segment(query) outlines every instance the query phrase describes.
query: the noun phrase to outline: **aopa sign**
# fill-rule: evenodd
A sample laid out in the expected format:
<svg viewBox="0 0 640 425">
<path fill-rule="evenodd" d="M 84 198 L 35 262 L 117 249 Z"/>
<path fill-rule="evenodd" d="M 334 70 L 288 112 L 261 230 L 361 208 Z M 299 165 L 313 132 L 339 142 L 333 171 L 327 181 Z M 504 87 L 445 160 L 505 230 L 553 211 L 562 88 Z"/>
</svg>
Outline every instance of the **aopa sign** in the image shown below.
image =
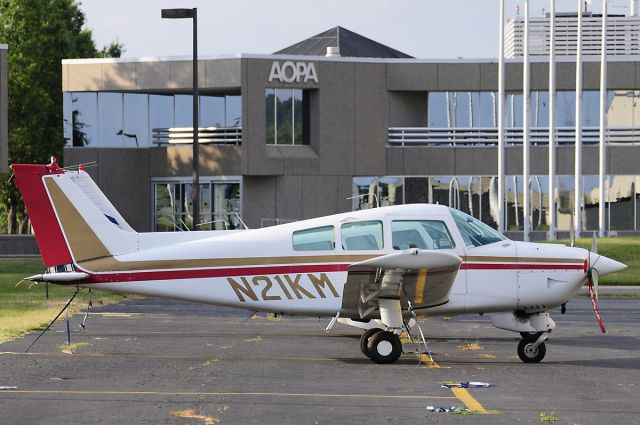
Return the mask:
<svg viewBox="0 0 640 425">
<path fill-rule="evenodd" d="M 268 80 L 269 82 L 278 81 L 282 83 L 304 83 L 311 82 L 318 83 L 318 76 L 313 62 L 300 62 L 286 61 L 281 63 L 275 60 L 272 65 Z"/>
</svg>

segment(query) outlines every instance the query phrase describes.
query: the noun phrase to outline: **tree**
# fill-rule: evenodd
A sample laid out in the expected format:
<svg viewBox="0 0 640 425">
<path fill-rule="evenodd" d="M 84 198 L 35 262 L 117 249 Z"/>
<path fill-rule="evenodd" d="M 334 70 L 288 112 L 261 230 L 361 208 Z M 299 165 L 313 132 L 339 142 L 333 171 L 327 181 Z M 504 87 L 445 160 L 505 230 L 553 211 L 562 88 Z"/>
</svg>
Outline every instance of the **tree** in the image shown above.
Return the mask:
<svg viewBox="0 0 640 425">
<path fill-rule="evenodd" d="M 100 50 L 96 48 L 90 29 L 86 28 L 84 14 L 75 0 L 0 0 L 0 43 L 8 44 L 8 79 L 9 163 L 41 163 L 54 154 L 62 161 L 63 139 L 62 115 L 61 60 L 67 58 L 108 57 L 119 57 L 123 50 L 123 44 L 114 42 Z M 25 233 L 28 229 L 24 207 L 17 192 L 9 185 L 7 176 L 1 176 L 0 186 L 0 216 L 4 214 L 8 233 Z"/>
</svg>

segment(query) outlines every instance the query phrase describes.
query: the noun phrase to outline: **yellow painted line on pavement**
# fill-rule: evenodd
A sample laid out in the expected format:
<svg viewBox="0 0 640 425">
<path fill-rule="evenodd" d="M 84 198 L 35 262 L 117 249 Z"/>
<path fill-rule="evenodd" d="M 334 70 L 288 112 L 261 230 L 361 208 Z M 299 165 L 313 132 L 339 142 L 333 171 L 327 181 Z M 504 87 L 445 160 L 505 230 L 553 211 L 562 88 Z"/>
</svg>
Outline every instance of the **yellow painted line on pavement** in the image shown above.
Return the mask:
<svg viewBox="0 0 640 425">
<path fill-rule="evenodd" d="M 437 362 L 433 361 L 429 355 L 425 354 L 419 354 L 419 357 L 420 361 L 424 363 L 427 367 L 434 368 L 441 368 L 441 367 Z"/>
<path fill-rule="evenodd" d="M 265 397 L 286 397 L 309 398 L 341 398 L 382 399 L 396 399 L 419 400 L 442 399 L 455 399 L 455 397 L 447 396 L 425 395 L 384 395 L 362 394 L 311 393 L 260 392 L 173 392 L 151 391 L 107 391 L 85 390 L 5 390 L 0 392 L 0 397 L 5 394 L 29 394 L 82 395 L 130 395 L 163 396 L 242 396 Z"/>
<path fill-rule="evenodd" d="M 464 388 L 451 387 L 451 390 L 458 400 L 460 400 L 465 406 L 468 409 L 478 413 L 486 414 L 491 413 L 485 409 L 480 402 L 479 402 Z"/>
</svg>

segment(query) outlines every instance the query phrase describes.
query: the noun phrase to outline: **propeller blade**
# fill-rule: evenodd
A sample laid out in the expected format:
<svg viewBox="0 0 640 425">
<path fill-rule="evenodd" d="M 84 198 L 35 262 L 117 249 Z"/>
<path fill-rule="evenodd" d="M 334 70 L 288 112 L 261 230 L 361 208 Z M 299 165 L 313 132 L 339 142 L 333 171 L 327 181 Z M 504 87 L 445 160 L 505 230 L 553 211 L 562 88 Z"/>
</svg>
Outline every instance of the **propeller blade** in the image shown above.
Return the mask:
<svg viewBox="0 0 640 425">
<path fill-rule="evenodd" d="M 597 245 L 596 232 L 594 231 L 592 240 L 591 251 L 592 252 L 597 254 Z"/>
<path fill-rule="evenodd" d="M 598 324 L 602 333 L 606 333 L 606 332 L 599 310 L 598 302 L 596 293 L 594 289 L 594 280 L 591 276 L 588 283 L 588 289 L 591 300 L 593 310 Z M 597 276 L 597 271 L 593 270 L 593 274 L 594 272 Z M 597 282 L 597 277 L 595 279 Z"/>
<path fill-rule="evenodd" d="M 591 277 L 593 284 L 594 293 L 596 301 L 598 300 L 598 289 L 599 273 L 596 269 L 592 269 L 591 276 Z"/>
</svg>

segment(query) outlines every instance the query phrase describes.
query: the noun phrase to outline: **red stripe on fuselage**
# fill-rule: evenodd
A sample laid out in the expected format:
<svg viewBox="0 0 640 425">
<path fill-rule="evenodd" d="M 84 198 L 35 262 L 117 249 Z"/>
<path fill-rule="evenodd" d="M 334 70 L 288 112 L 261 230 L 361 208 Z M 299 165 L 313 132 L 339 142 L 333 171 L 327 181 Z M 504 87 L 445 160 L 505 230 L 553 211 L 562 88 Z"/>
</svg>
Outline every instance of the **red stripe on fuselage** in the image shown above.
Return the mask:
<svg viewBox="0 0 640 425">
<path fill-rule="evenodd" d="M 265 275 L 310 273 L 333 272 L 344 272 L 348 271 L 349 264 L 313 264 L 309 265 L 285 265 L 254 267 L 201 269 L 142 271 L 103 273 L 96 274 L 78 267 L 78 271 L 86 271 L 90 276 L 84 283 L 123 282 L 192 279 Z M 567 264 L 518 264 L 462 263 L 460 269 L 473 270 L 581 270 L 583 265 Z"/>
<path fill-rule="evenodd" d="M 90 274 L 88 283 L 143 281 L 209 278 L 264 275 L 308 273 L 325 272 L 334 272 L 347 271 L 349 264 L 313 264 L 311 265 L 272 266 L 256 267 L 230 268 L 202 269 L 174 270 L 108 273 L 94 274 L 88 271 L 77 268 Z"/>
</svg>

